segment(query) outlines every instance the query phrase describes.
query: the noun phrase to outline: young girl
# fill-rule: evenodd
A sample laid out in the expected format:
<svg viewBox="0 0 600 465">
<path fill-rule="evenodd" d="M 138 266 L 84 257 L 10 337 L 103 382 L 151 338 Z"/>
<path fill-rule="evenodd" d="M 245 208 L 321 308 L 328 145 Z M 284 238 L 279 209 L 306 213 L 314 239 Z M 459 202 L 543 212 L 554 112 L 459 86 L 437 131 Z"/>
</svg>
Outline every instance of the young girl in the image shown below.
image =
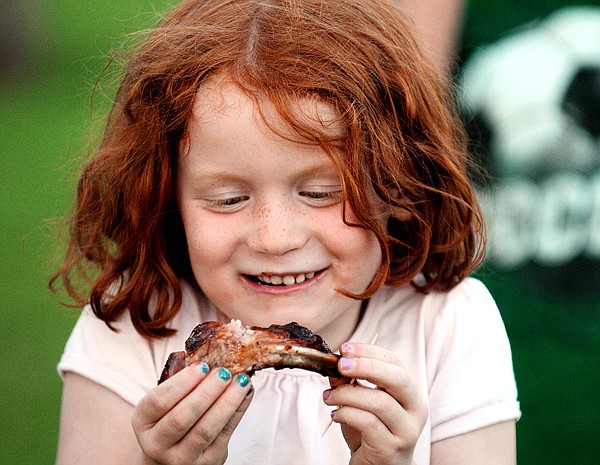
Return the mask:
<svg viewBox="0 0 600 465">
<path fill-rule="evenodd" d="M 329 464 L 469 464 L 506 465 L 515 463 L 515 422 L 519 414 L 509 345 L 498 310 L 482 283 L 466 276 L 479 264 L 484 251 L 482 219 L 466 174 L 465 141 L 442 76 L 424 61 L 399 10 L 386 0 L 184 0 L 155 28 L 130 59 L 99 148 L 81 175 L 68 255 L 57 276 L 76 299 L 76 272 L 94 269 L 91 292 L 59 365 L 64 387 L 57 464 Z M 203 321 L 235 319 L 259 327 L 296 321 L 322 336 L 342 357 L 338 367 L 345 378 L 333 381 L 303 370 L 261 371 L 251 378 L 217 367 L 191 366 L 157 386 L 157 379 L 170 352 L 181 350 L 193 327 Z"/>
</svg>

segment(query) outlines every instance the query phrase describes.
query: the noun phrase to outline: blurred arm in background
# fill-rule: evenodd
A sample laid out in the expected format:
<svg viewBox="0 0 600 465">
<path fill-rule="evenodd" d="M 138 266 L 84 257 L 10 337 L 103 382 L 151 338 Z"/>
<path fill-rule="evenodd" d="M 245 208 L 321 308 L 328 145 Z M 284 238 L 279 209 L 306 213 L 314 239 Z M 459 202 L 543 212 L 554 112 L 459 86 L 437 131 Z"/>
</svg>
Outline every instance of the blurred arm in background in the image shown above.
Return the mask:
<svg viewBox="0 0 600 465">
<path fill-rule="evenodd" d="M 414 24 L 423 51 L 440 71 L 451 76 L 455 70 L 456 54 L 459 41 L 466 0 L 396 0 Z"/>
</svg>

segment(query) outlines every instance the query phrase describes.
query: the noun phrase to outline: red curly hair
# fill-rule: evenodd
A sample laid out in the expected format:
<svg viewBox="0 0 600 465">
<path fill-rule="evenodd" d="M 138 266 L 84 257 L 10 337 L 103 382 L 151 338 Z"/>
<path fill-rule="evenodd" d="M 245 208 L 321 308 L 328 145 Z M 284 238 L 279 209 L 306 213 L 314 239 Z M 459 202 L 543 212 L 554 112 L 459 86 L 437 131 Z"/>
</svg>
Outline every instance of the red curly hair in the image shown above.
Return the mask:
<svg viewBox="0 0 600 465">
<path fill-rule="evenodd" d="M 303 139 L 324 147 L 340 171 L 346 202 L 364 227 L 376 234 L 383 254 L 381 269 L 368 289 L 354 298 L 368 298 L 385 284 L 399 286 L 410 283 L 422 292 L 451 289 L 481 262 L 484 251 L 484 225 L 467 173 L 466 139 L 446 79 L 424 60 L 399 9 L 385 0 L 184 0 L 154 29 L 132 55 L 116 97 L 99 147 L 80 177 L 68 251 L 64 263 L 51 280 L 52 288 L 61 280 L 68 293 L 81 305 L 88 300 L 74 285 L 76 275 L 92 264 L 97 270 L 91 282 L 90 304 L 95 314 L 109 325 L 127 310 L 138 333 L 155 338 L 170 334 L 168 323 L 180 309 L 182 298 L 180 279 L 191 276 L 185 236 L 174 192 L 174 166 L 200 84 L 217 72 L 226 76 L 257 99 L 272 103 L 283 120 Z M 320 99 L 336 108 L 345 129 L 342 158 L 330 147 L 336 143 L 293 112 L 292 100 L 305 97 Z M 392 213 L 388 222 L 382 225 L 370 194 L 375 193 Z"/>
</svg>

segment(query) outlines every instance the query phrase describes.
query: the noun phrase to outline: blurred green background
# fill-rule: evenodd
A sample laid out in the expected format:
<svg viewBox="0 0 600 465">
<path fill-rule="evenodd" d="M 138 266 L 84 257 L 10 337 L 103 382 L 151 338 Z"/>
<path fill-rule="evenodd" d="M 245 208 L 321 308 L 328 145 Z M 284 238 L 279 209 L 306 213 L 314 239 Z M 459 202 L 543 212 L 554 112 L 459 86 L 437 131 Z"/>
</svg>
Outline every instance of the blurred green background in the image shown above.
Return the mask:
<svg viewBox="0 0 600 465">
<path fill-rule="evenodd" d="M 97 101 L 95 112 L 90 111 L 90 94 L 112 48 L 119 46 L 124 35 L 152 25 L 167 5 L 165 1 L 131 0 L 116 3 L 110 0 L 55 0 L 51 2 L 4 0 L 0 1 L 0 155 L 3 163 L 0 172 L 0 274 L 0 366 L 4 367 L 0 379 L 0 464 L 49 464 L 54 462 L 59 416 L 61 383 L 55 368 L 78 312 L 59 305 L 59 299 L 47 290 L 47 279 L 60 257 L 64 246 L 55 223 L 68 212 L 80 159 L 89 151 L 91 127 L 108 101 Z M 530 283 L 537 270 L 526 267 L 510 274 L 486 269 L 480 273 L 498 300 L 512 342 L 523 417 L 518 426 L 518 449 L 520 465 L 596 464 L 600 455 L 600 403 L 599 296 L 595 294 L 559 299 Z M 528 2 L 472 0 L 468 5 L 460 56 L 464 59 L 478 46 L 494 41 L 515 26 L 544 15 L 561 6 L 583 2 L 537 0 Z"/>
</svg>

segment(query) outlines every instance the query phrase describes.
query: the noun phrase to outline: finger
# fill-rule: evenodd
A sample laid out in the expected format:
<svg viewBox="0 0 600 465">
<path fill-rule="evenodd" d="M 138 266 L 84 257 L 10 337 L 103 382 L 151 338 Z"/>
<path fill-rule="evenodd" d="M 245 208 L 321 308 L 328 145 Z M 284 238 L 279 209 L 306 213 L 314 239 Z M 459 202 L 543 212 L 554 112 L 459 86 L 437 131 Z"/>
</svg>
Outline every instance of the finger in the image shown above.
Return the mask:
<svg viewBox="0 0 600 465">
<path fill-rule="evenodd" d="M 396 364 L 400 364 L 400 362 L 394 353 L 391 351 L 381 347 L 369 344 L 354 342 L 347 342 L 341 345 L 340 350 L 341 355 L 345 357 L 349 357 L 353 358 L 360 357 L 376 359 L 387 362 Z"/>
<path fill-rule="evenodd" d="M 243 405 L 251 386 L 249 377 L 243 373 L 233 377 L 227 375 L 228 371 L 224 372 L 222 368 L 212 372 L 202 384 L 206 384 L 214 382 L 222 384 L 214 392 L 207 394 L 207 398 L 212 399 L 208 407 L 198 408 L 202 415 L 196 419 L 180 442 L 182 447 L 188 447 L 195 450 L 204 450 L 219 439 L 217 446 L 227 443 L 249 404 Z M 227 384 L 224 389 L 222 385 L 225 380 Z M 208 386 L 207 390 L 212 387 Z"/>
<path fill-rule="evenodd" d="M 362 412 L 370 414 L 366 418 L 370 421 L 377 419 L 378 426 L 383 425 L 388 433 L 396 434 L 400 434 L 411 428 L 412 415 L 408 414 L 395 399 L 386 392 L 381 390 L 358 386 L 341 386 L 328 392 L 324 396 L 324 403 L 331 406 L 339 406 L 347 411 L 347 407 L 352 408 L 355 415 L 359 412 Z M 360 425 L 360 430 L 369 430 L 375 426 L 370 423 Z"/>
<path fill-rule="evenodd" d="M 245 391 L 245 395 L 241 403 L 232 416 L 213 443 L 218 447 L 227 447 L 230 438 L 246 412 L 253 398 L 254 391 L 252 387 L 250 387 Z"/>
<path fill-rule="evenodd" d="M 370 412 L 350 406 L 344 406 L 332 411 L 331 416 L 333 421 L 345 425 L 362 433 L 369 432 L 373 432 L 376 437 L 383 439 L 390 435 L 390 431 L 386 428 L 377 416 Z"/>
<path fill-rule="evenodd" d="M 229 441 L 232 435 L 251 402 L 253 395 L 253 389 L 251 388 L 245 393 L 245 397 L 233 415 L 214 440 L 203 452 L 197 454 L 199 460 L 198 463 L 222 463 L 227 456 L 228 447 Z M 229 389 L 237 389 L 232 386 L 236 383 L 232 383 L 232 385 Z M 180 445 L 184 445 L 183 441 Z M 192 449 L 197 451 L 199 449 Z M 193 447 L 193 442 L 191 442 Z"/>
<path fill-rule="evenodd" d="M 156 431 L 160 433 L 162 437 L 167 438 L 173 443 L 179 442 L 183 437 L 187 435 L 198 421 L 212 406 L 225 390 L 230 383 L 232 377 L 230 371 L 224 368 L 220 368 L 211 371 L 197 386 L 165 415 L 156 423 Z"/>
<path fill-rule="evenodd" d="M 197 387 L 201 380 L 205 378 L 209 370 L 207 364 L 198 364 L 187 367 L 150 391 L 138 404 L 134 410 L 132 421 L 138 430 L 148 429 L 162 418 L 170 411 L 184 398 Z"/>
<path fill-rule="evenodd" d="M 407 451 L 413 448 L 420 435 L 422 429 L 417 426 L 413 427 L 409 421 L 400 432 L 393 432 L 382 422 L 378 416 L 369 411 L 349 406 L 344 406 L 333 412 L 332 420 L 342 425 L 342 431 L 350 446 L 355 451 L 360 447 L 364 454 L 372 460 L 368 463 L 388 463 L 389 458 L 402 451 Z M 355 433 L 359 433 L 360 437 Z"/>
<path fill-rule="evenodd" d="M 345 348 L 344 355 L 337 364 L 342 375 L 367 381 L 386 391 L 401 404 L 405 410 L 413 412 L 421 412 L 426 406 L 421 390 L 415 379 L 399 361 L 392 352 L 377 347 L 360 344 L 344 344 Z"/>
</svg>

